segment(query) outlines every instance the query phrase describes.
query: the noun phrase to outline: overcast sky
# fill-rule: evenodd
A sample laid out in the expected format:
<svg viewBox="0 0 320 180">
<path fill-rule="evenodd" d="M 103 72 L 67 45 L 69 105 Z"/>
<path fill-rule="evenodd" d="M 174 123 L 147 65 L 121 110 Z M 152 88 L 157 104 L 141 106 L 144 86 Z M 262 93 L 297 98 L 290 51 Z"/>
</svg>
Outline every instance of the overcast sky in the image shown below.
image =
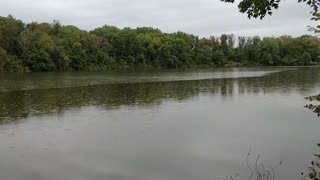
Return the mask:
<svg viewBox="0 0 320 180">
<path fill-rule="evenodd" d="M 220 0 L 0 0 L 0 16 L 6 16 L 11 13 L 13 16 L 26 22 L 38 21 L 39 22 L 52 22 L 53 19 L 60 20 L 61 23 L 75 25 L 83 29 L 90 30 L 103 25 L 112 25 L 120 27 L 128 27 L 149 26 L 158 28 L 165 32 L 183 31 L 201 36 L 219 35 L 223 33 L 233 33 L 237 35 L 252 36 L 252 35 L 269 36 L 277 36 L 285 34 L 296 36 L 311 33 L 307 31 L 307 26 L 315 23 L 310 20 L 309 8 L 303 4 L 298 4 L 296 0 L 287 0 L 282 3 L 280 9 L 275 11 L 274 15 L 263 20 L 251 20 L 247 19 L 246 15 L 239 13 L 236 5 L 222 3 Z"/>
</svg>

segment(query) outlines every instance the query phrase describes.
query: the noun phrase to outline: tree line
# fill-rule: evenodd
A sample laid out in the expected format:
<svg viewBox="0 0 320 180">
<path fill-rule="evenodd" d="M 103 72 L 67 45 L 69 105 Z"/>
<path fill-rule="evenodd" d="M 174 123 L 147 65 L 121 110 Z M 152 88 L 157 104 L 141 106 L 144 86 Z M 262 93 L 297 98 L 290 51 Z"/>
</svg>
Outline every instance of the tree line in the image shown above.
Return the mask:
<svg viewBox="0 0 320 180">
<path fill-rule="evenodd" d="M 134 29 L 130 28 L 125 28 L 121 29 L 113 26 L 105 26 L 97 28 L 91 31 L 85 31 L 70 25 L 63 25 L 56 21 L 49 23 L 24 23 L 10 15 L 7 17 L 0 17 L 0 71 L 18 72 L 19 71 L 30 71 L 34 72 L 43 71 L 72 71 L 110 69 L 136 67 L 174 68 L 195 67 L 247 66 L 260 65 L 276 66 L 283 65 L 312 65 L 320 63 L 320 41 L 315 37 L 306 35 L 295 38 L 288 36 L 259 38 L 258 36 L 252 37 L 237 37 L 232 34 L 224 34 L 220 36 L 212 36 L 208 38 L 201 38 L 195 35 L 182 32 L 168 33 L 163 33 L 159 29 L 148 27 L 142 27 Z"/>
</svg>

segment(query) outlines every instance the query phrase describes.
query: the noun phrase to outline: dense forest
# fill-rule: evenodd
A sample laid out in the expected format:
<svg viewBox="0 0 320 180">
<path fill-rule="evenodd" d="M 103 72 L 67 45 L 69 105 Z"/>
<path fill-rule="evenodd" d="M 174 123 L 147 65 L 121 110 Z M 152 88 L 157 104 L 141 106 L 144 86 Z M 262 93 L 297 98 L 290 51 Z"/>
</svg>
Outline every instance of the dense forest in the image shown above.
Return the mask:
<svg viewBox="0 0 320 180">
<path fill-rule="evenodd" d="M 7 17 L 0 17 L 0 71 L 70 71 L 89 70 L 110 69 L 134 67 L 177 68 L 190 67 L 246 66 L 261 65 L 275 66 L 282 65 L 312 65 L 320 63 L 320 40 L 315 37 L 306 35 L 296 38 L 288 36 L 259 38 L 258 36 L 252 37 L 237 37 L 232 34 L 224 34 L 218 37 L 212 36 L 209 38 L 201 38 L 195 35 L 182 32 L 170 33 L 164 33 L 157 29 L 149 27 L 143 27 L 134 29 L 128 28 L 119 29 L 113 26 L 105 26 L 97 28 L 89 32 L 70 25 L 62 25 L 57 21 L 50 23 L 39 23 L 35 22 L 26 24 L 10 15 Z"/>
</svg>

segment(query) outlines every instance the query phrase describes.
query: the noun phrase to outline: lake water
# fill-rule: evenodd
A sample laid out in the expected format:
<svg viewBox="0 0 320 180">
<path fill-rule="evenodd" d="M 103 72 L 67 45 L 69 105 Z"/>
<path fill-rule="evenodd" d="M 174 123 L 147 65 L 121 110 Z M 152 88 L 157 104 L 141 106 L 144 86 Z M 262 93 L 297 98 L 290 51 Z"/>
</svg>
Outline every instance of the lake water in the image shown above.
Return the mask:
<svg viewBox="0 0 320 180">
<path fill-rule="evenodd" d="M 315 153 L 320 152 L 316 145 L 320 140 L 320 118 L 303 106 L 307 103 L 303 97 L 320 93 L 320 67 L 285 67 L 273 68 L 232 68 L 174 71 L 143 71 L 60 73 L 4 73 L 0 74 L 0 178 L 5 180 L 212 180 L 240 173 L 239 179 L 248 179 L 250 173 L 245 160 L 249 151 L 251 152 L 249 159 L 252 165 L 259 154 L 265 167 L 269 168 L 283 160 L 283 164 L 276 169 L 276 179 L 286 180 L 301 179 L 300 173 L 307 168 Z"/>
</svg>

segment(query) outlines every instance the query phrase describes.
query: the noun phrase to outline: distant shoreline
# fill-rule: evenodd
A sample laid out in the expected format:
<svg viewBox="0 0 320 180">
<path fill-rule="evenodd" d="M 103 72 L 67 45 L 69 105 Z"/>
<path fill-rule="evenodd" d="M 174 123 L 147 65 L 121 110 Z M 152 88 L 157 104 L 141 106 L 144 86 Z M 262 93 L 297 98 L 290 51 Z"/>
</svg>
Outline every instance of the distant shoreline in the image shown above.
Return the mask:
<svg viewBox="0 0 320 180">
<path fill-rule="evenodd" d="M 307 66 L 320 64 L 320 40 L 316 37 L 305 35 L 300 37 L 294 38 L 290 36 L 272 37 L 261 38 L 257 36 L 251 37 L 237 37 L 232 34 L 224 34 L 218 37 L 202 38 L 198 36 L 182 32 L 170 33 L 164 33 L 158 29 L 147 27 L 142 27 L 134 29 L 128 28 L 119 29 L 113 26 L 105 26 L 97 28 L 90 32 L 82 30 L 74 26 L 67 25 L 63 25 L 56 21 L 52 23 L 39 23 L 35 22 L 26 24 L 9 15 L 8 17 L 0 17 L 0 72 L 54 72 L 77 71 L 96 71 L 120 69 L 151 69 L 155 68 L 168 69 L 202 68 L 223 67 L 248 67 L 265 66 Z"/>
</svg>

